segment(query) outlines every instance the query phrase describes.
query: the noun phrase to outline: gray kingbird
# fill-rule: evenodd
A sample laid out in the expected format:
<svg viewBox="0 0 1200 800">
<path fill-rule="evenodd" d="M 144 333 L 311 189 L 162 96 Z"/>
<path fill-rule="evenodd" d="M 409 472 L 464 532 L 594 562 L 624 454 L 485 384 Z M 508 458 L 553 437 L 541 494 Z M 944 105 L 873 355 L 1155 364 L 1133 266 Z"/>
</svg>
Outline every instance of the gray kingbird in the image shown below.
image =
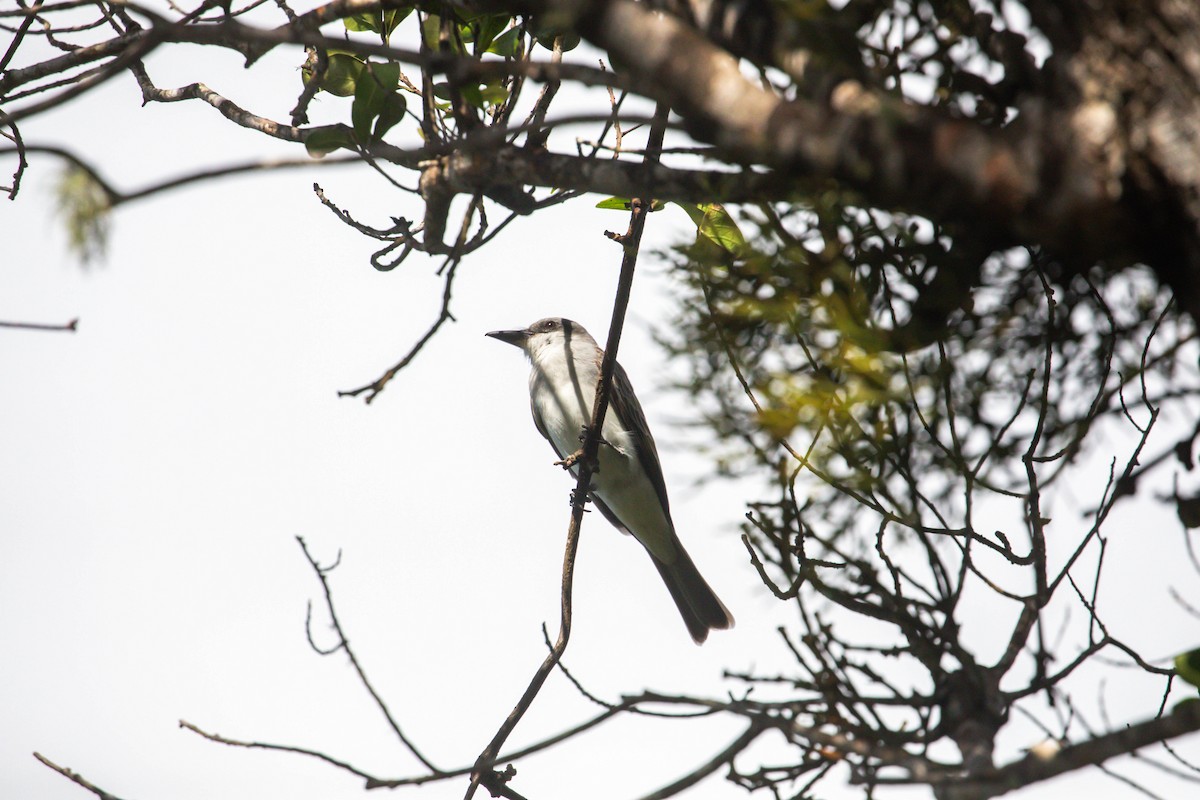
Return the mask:
<svg viewBox="0 0 1200 800">
<path fill-rule="evenodd" d="M 666 488 L 654 442 L 641 407 L 625 371 L 617 364 L 612 378 L 609 410 L 604 420 L 598 467 L 593 475 L 590 495 L 597 508 L 618 530 L 631 535 L 648 551 L 695 642 L 703 643 L 710 629 L 731 629 L 734 619 L 706 582 L 677 537 L 671 518 Z M 523 330 L 492 331 L 485 335 L 522 348 L 532 363 L 529 381 L 532 414 L 536 426 L 562 460 L 580 449 L 582 431 L 590 422 L 604 352 L 582 326 L 566 318 L 545 318 Z"/>
</svg>

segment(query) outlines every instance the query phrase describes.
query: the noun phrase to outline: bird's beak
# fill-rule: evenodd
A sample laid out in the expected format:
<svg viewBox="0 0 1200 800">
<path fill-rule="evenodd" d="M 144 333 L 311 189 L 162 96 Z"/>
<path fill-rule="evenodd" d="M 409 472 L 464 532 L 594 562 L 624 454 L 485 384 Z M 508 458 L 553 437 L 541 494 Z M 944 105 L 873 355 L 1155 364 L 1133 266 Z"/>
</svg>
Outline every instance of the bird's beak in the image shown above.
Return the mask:
<svg viewBox="0 0 1200 800">
<path fill-rule="evenodd" d="M 528 337 L 528 332 L 524 330 L 499 330 L 486 333 L 486 337 L 491 337 L 518 347 L 523 347 Z"/>
</svg>

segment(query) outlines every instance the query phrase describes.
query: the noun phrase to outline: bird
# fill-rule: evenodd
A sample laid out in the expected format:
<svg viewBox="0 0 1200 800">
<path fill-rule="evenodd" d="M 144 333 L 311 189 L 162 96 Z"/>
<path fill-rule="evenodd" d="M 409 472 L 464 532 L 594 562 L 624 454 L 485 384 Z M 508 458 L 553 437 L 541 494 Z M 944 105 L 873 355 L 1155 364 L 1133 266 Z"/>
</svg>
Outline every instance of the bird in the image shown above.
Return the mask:
<svg viewBox="0 0 1200 800">
<path fill-rule="evenodd" d="M 658 454 L 643 411 L 625 371 L 619 363 L 615 365 L 610 386 L 610 406 L 603 425 L 597 468 L 592 477 L 590 497 L 598 510 L 616 529 L 635 538 L 651 557 L 693 640 L 701 645 L 713 629 L 730 629 L 735 624 L 732 615 L 706 582 L 676 534 Z M 582 325 L 566 318 L 548 317 L 523 329 L 490 331 L 485 335 L 520 348 L 531 361 L 529 385 L 532 416 L 538 431 L 549 441 L 561 461 L 578 451 L 584 430 L 590 423 L 604 352 Z"/>
</svg>

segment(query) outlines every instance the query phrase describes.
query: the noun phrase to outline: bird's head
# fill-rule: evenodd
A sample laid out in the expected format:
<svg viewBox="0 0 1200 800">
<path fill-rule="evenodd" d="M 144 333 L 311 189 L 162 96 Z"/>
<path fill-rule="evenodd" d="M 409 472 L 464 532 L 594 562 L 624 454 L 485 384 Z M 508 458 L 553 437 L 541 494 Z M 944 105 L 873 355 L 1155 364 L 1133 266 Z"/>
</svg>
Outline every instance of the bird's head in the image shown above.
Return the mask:
<svg viewBox="0 0 1200 800">
<path fill-rule="evenodd" d="M 575 342 L 584 341 L 595 347 L 595 342 L 583 327 L 569 319 L 554 317 L 548 317 L 535 322 L 524 329 L 491 331 L 485 335 L 521 348 L 534 360 L 550 348 L 570 349 Z"/>
</svg>

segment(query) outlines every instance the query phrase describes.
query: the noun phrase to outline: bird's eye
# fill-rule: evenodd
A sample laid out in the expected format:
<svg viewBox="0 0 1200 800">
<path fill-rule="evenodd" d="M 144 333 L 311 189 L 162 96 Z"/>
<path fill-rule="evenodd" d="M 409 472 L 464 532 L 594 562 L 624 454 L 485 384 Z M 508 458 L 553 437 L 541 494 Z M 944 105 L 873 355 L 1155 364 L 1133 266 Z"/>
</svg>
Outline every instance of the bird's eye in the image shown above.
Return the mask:
<svg viewBox="0 0 1200 800">
<path fill-rule="evenodd" d="M 555 327 L 555 323 L 551 320 L 547 320 L 543 325 L 544 329 L 550 330 Z"/>
</svg>

